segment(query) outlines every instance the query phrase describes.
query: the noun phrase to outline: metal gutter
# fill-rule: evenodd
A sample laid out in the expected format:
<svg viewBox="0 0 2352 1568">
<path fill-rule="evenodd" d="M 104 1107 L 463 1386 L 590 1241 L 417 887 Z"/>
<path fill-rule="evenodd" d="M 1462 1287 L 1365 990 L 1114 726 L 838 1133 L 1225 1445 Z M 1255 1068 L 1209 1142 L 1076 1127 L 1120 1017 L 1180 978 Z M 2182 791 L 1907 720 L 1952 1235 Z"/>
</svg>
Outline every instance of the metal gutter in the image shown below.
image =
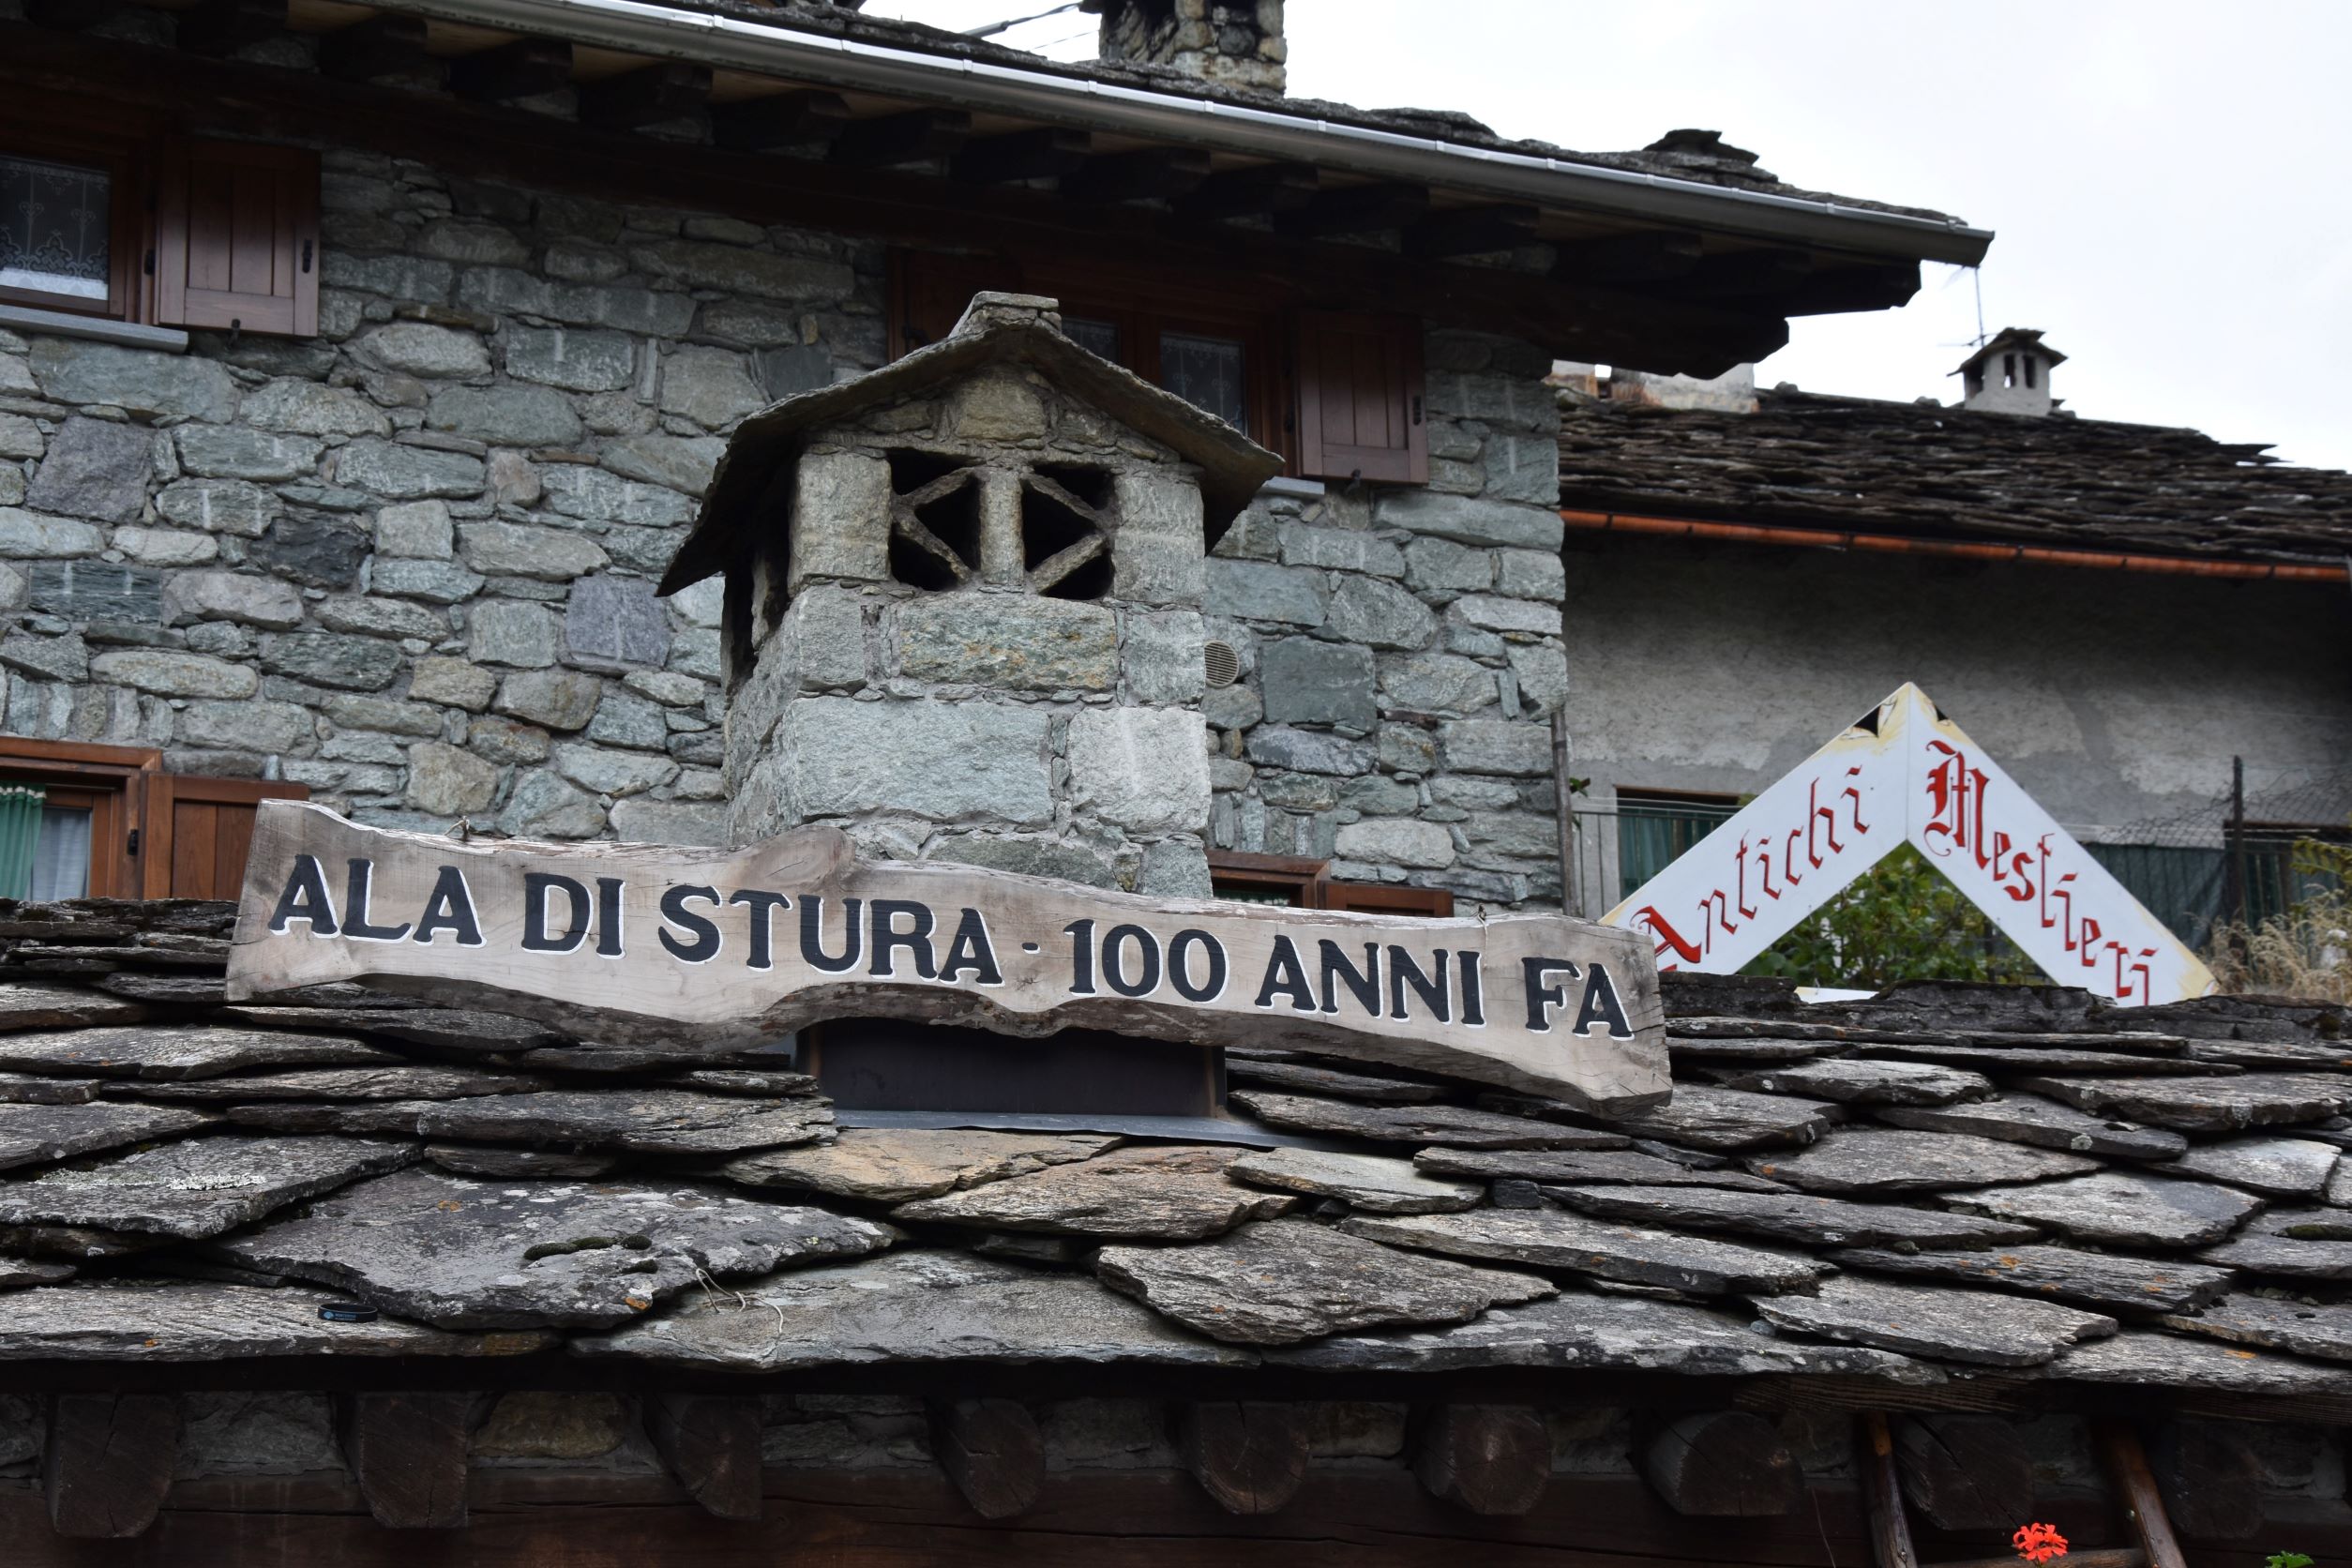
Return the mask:
<svg viewBox="0 0 2352 1568">
<path fill-rule="evenodd" d="M 1569 529 L 1748 544 L 2093 568 L 2148 574 L 2238 580 L 2344 583 L 2352 580 L 2352 555 L 2341 565 L 2197 559 L 2133 552 L 2118 552 L 1786 527 L 1740 524 L 1564 509 L 1559 513 Z"/>
<path fill-rule="evenodd" d="M 1167 140 L 1233 154 L 1305 162 L 1371 178 L 1412 180 L 1495 199 L 1889 258 L 1976 264 L 1993 234 L 1959 223 L 1596 166 L 1420 136 L 978 60 L 961 59 L 630 0 L 375 0 L 375 8 L 841 88 L 1037 118 L 1084 128 Z"/>
</svg>

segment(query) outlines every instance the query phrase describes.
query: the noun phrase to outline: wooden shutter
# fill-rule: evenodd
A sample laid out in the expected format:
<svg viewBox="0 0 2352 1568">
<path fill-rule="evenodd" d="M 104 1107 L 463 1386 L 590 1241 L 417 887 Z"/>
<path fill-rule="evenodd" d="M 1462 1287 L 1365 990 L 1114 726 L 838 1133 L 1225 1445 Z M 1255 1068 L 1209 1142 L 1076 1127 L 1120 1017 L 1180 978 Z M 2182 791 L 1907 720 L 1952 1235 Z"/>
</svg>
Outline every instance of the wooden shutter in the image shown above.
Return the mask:
<svg viewBox="0 0 2352 1568">
<path fill-rule="evenodd" d="M 1315 907 L 1332 910 L 1444 918 L 1454 913 L 1454 896 L 1448 890 L 1381 883 L 1378 884 L 1325 880 L 1318 884 Z"/>
<path fill-rule="evenodd" d="M 240 893 L 259 801 L 266 799 L 305 799 L 309 786 L 293 783 L 158 774 L 147 777 L 138 861 L 142 868 L 142 897 L 236 899 Z"/>
<path fill-rule="evenodd" d="M 191 142 L 173 146 L 163 158 L 157 198 L 156 321 L 160 324 L 306 337 L 318 332 L 319 161 L 310 150 L 244 143 Z"/>
<path fill-rule="evenodd" d="M 1414 318 L 1349 312 L 1303 312 L 1295 320 L 1300 474 L 1310 477 L 1425 483 L 1428 475 L 1420 322 Z"/>
</svg>

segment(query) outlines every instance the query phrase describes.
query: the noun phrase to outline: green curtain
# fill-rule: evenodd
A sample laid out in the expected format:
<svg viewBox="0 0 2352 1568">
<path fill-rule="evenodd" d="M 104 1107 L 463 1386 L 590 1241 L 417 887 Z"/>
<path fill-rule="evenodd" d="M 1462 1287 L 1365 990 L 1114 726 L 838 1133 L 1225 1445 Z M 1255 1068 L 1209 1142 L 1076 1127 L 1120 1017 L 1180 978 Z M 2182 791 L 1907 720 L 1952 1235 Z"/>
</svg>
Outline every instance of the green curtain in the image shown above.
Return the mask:
<svg viewBox="0 0 2352 1568">
<path fill-rule="evenodd" d="M 35 857 L 42 819 L 46 790 L 37 785 L 15 782 L 0 782 L 0 897 L 23 898 L 29 895 Z"/>
<path fill-rule="evenodd" d="M 1621 898 L 1630 896 L 1736 813 L 1737 807 L 1692 802 L 1656 802 L 1621 797 L 1618 803 L 1618 831 L 1621 871 Z"/>
</svg>

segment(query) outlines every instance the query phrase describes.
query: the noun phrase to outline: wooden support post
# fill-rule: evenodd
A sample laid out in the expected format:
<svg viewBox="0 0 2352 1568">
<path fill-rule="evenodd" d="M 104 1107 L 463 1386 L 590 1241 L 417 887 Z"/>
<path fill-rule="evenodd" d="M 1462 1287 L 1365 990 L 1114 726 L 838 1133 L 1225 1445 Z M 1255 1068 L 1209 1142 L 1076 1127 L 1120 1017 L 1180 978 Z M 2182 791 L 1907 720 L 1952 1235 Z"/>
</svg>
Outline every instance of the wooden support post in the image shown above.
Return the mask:
<svg viewBox="0 0 2352 1568">
<path fill-rule="evenodd" d="M 459 57 L 449 62 L 448 85 L 460 97 L 490 102 L 506 102 L 551 92 L 569 84 L 572 60 L 571 44 L 562 39 L 525 38 Z"/>
<path fill-rule="evenodd" d="M 756 1398 L 716 1395 L 654 1395 L 645 1401 L 644 1423 L 648 1437 L 669 1470 L 703 1508 L 719 1518 L 757 1521 L 761 1515 L 761 1401 Z"/>
<path fill-rule="evenodd" d="M 50 1400 L 43 1460 L 43 1486 L 51 1524 L 59 1534 L 81 1538 L 117 1539 L 138 1536 L 153 1522 L 171 1483 L 180 1440 L 180 1413 L 175 1396 L 156 1395 L 57 1394 Z"/>
<path fill-rule="evenodd" d="M 1259 1402 L 1206 1402 L 1178 1405 L 1172 1413 L 1175 1445 L 1183 1463 L 1206 1491 L 1229 1513 L 1245 1515 L 1273 1514 L 1289 1501 L 1304 1482 L 1309 1465 L 1308 1429 L 1298 1406 Z"/>
<path fill-rule="evenodd" d="M 2185 1535 L 2209 1540 L 2241 1541 L 2257 1534 L 2263 1524 L 2261 1463 L 2239 1423 L 2184 1418 L 2168 1421 L 2159 1429 L 2148 1454 L 2170 1518 Z"/>
<path fill-rule="evenodd" d="M 2117 1419 L 2094 1423 L 2093 1433 L 2105 1457 L 2119 1498 L 2148 1558 L 2148 1568 L 2186 1568 L 2186 1560 L 2174 1531 L 2136 1430 L 2128 1423 Z"/>
<path fill-rule="evenodd" d="M 1726 1410 L 1685 1415 L 1662 1425 L 1638 1447 L 1637 1465 L 1654 1491 L 1680 1515 L 1703 1517 L 1758 1517 L 1784 1515 L 1794 1507 L 1802 1494 L 1802 1475 L 1776 1424 L 1748 1411 Z"/>
<path fill-rule="evenodd" d="M 628 130 L 689 118 L 706 106 L 714 74 L 709 67 L 683 61 L 662 61 L 590 83 L 582 83 L 579 90 L 578 113 L 580 123 L 607 129 Z"/>
<path fill-rule="evenodd" d="M 1421 1435 L 1415 1456 L 1415 1472 L 1430 1494 L 1482 1515 L 1516 1516 L 1531 1510 L 1551 1476 L 1551 1442 L 1540 1412 L 1526 1407 L 1492 1405 L 1445 1405 L 1432 1411 Z"/>
<path fill-rule="evenodd" d="M 317 64 L 322 74 L 338 81 L 400 86 L 438 86 L 446 76 L 445 65 L 427 53 L 428 28 L 423 17 L 383 12 L 367 20 L 320 36 Z"/>
<path fill-rule="evenodd" d="M 932 1402 L 929 1412 L 934 1454 L 942 1470 L 975 1513 L 988 1519 L 1009 1518 L 1024 1512 L 1034 1504 L 1044 1475 L 1043 1440 L 1027 1408 L 1015 1401 L 992 1398 Z"/>
<path fill-rule="evenodd" d="M 1857 1423 L 1856 1462 L 1864 1496 L 1877 1568 L 1921 1568 L 1911 1539 L 1898 1482 L 1893 1443 L 1886 1415 L 1874 1411 L 1862 1414 Z"/>
<path fill-rule="evenodd" d="M 348 1463 L 377 1523 L 389 1529 L 451 1529 L 467 1523 L 466 1485 L 473 1399 L 470 1395 L 429 1393 L 364 1393 L 348 1396 L 341 1409 L 342 1440 Z"/>
<path fill-rule="evenodd" d="M 2013 1530 L 2032 1516 L 2033 1475 L 2031 1463 L 2012 1424 L 1996 1416 L 1930 1415 L 1897 1420 L 1893 1427 L 1899 1477 L 1906 1499 L 1939 1529 L 1955 1530 Z"/>
<path fill-rule="evenodd" d="M 834 163 L 861 168 L 875 168 L 930 161 L 949 155 L 967 139 L 971 127 L 971 114 L 961 111 L 927 109 L 850 122 L 834 142 L 829 157 Z"/>
<path fill-rule="evenodd" d="M 816 91 L 801 91 L 716 105 L 712 108 L 713 137 L 721 147 L 743 151 L 765 151 L 780 147 L 832 142 L 849 122 L 848 104 L 835 93 Z"/>
</svg>

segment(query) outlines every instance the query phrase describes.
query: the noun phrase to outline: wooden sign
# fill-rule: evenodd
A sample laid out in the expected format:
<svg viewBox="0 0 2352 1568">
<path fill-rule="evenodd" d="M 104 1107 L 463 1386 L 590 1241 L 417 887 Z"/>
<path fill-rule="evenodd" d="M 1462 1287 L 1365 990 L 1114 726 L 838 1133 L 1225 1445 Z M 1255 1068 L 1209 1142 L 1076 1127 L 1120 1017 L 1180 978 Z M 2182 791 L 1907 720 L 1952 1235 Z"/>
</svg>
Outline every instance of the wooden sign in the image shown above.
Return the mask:
<svg viewBox="0 0 2352 1568">
<path fill-rule="evenodd" d="M 1300 1048 L 1448 1074 L 1610 1111 L 1658 1104 L 1671 1093 L 1656 972 L 1645 938 L 1554 914 L 1433 920 L 1134 896 L 942 862 L 859 864 L 842 832 L 810 827 L 742 851 L 479 841 L 369 829 L 308 803 L 266 802 L 259 809 L 228 974 L 232 1001 L 342 980 L 536 1018 L 592 1041 L 703 1050 L 732 1049 L 832 1018 L 882 1017 L 972 1025 L 1023 1037 L 1079 1027 L 1195 1044 Z"/>
<path fill-rule="evenodd" d="M 1902 843 L 1911 843 L 2053 979 L 2135 1006 L 2207 995 L 2219 988 L 2209 969 L 1914 685 L 1906 684 L 1604 916 L 1604 923 L 1650 936 L 1660 968 L 1735 973 Z"/>
</svg>

